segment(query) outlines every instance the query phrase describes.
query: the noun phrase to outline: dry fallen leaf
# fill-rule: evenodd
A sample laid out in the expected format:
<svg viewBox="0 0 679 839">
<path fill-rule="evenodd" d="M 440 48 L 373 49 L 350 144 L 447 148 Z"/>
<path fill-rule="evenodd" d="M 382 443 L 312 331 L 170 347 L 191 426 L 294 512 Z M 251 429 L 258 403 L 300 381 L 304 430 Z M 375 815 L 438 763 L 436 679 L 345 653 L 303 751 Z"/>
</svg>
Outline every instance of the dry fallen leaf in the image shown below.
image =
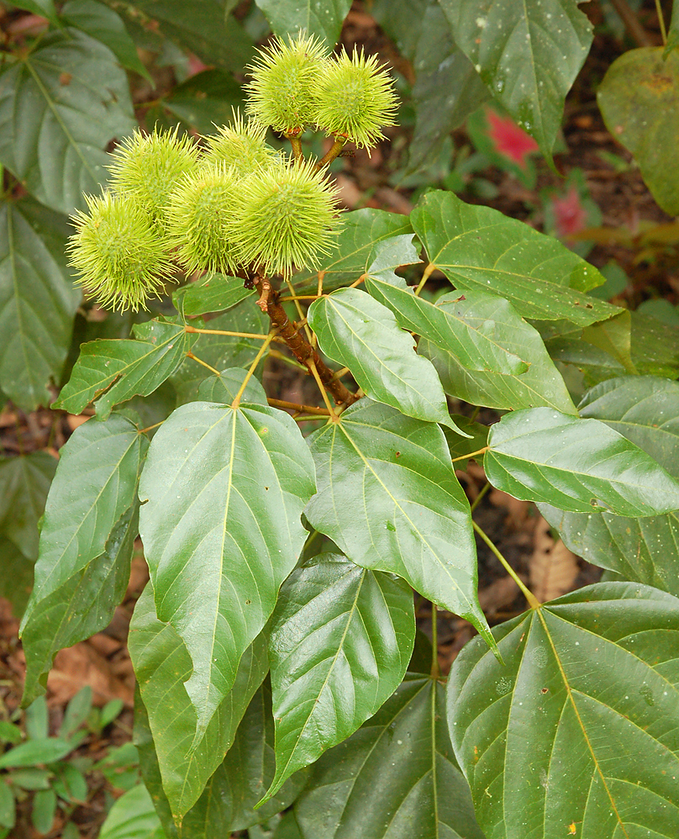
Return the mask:
<svg viewBox="0 0 679 839">
<path fill-rule="evenodd" d="M 579 572 L 577 557 L 569 551 L 560 539 L 555 542 L 550 532 L 550 526 L 545 519 L 540 518 L 537 522 L 534 535 L 534 550 L 529 562 L 530 580 L 530 588 L 540 602 L 546 602 L 554 599 L 571 590 Z"/>
</svg>

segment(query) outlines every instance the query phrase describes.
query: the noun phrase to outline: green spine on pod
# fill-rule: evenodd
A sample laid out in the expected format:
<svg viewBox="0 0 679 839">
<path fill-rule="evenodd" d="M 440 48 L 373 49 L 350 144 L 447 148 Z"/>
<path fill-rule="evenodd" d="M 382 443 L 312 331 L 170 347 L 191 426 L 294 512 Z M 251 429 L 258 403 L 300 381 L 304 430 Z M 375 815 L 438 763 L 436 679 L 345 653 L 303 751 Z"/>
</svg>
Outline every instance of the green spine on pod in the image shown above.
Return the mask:
<svg viewBox="0 0 679 839">
<path fill-rule="evenodd" d="M 223 163 L 227 166 L 232 167 L 240 176 L 246 176 L 259 167 L 265 167 L 277 159 L 280 155 L 265 142 L 266 127 L 255 122 L 251 119 L 245 120 L 239 111 L 234 110 L 231 125 L 220 127 L 217 134 L 207 138 L 208 148 L 204 158 L 205 162 Z"/>
<path fill-rule="evenodd" d="M 171 278 L 172 264 L 168 254 L 167 242 L 161 237 L 146 210 L 133 195 L 115 196 L 106 191 L 101 197 L 86 196 L 88 212 L 78 211 L 72 218 L 77 231 L 70 239 L 68 246 L 70 264 L 81 274 L 77 282 L 89 296 L 102 306 L 121 311 L 145 308 L 148 297 L 158 297 L 165 281 Z"/>
</svg>

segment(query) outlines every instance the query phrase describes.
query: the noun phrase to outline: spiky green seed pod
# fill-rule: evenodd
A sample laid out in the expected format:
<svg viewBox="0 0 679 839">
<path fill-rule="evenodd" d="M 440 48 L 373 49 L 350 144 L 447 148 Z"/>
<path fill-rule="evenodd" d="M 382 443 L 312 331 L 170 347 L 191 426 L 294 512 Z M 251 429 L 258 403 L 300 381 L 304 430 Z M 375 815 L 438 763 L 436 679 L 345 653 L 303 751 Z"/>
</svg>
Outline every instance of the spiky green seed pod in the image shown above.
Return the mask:
<svg viewBox="0 0 679 839">
<path fill-rule="evenodd" d="M 270 275 L 278 272 L 288 277 L 294 268 L 312 268 L 318 265 L 321 256 L 329 252 L 334 233 L 336 211 L 336 188 L 326 179 L 324 171 L 316 172 L 312 163 L 290 165 L 279 165 L 255 172 L 241 182 L 236 204 L 233 237 L 244 264 L 250 264 Z"/>
<path fill-rule="evenodd" d="M 278 157 L 278 153 L 265 142 L 266 128 L 250 119 L 246 122 L 240 112 L 234 110 L 231 126 L 224 126 L 218 129 L 218 134 L 207 138 L 208 148 L 204 158 L 204 163 L 220 162 L 234 169 L 240 176 L 246 176 L 256 169 L 262 167 L 266 167 Z"/>
<path fill-rule="evenodd" d="M 86 196 L 88 212 L 78 211 L 73 218 L 77 231 L 70 239 L 68 246 L 70 263 L 81 275 L 77 281 L 88 295 L 94 298 L 102 307 L 121 310 L 145 308 L 148 297 L 158 296 L 165 280 L 169 278 L 172 268 L 166 245 L 145 210 L 133 196 L 114 196 L 106 191 L 101 197 Z"/>
<path fill-rule="evenodd" d="M 287 44 L 275 37 L 270 46 L 259 51 L 259 56 L 250 67 L 252 80 L 246 87 L 249 95 L 245 110 L 259 123 L 287 135 L 298 136 L 306 124 L 313 123 L 315 118 L 315 106 L 314 95 L 327 58 L 327 50 L 323 43 L 312 36 L 308 37 L 301 33 L 294 39 L 289 37 Z"/>
<path fill-rule="evenodd" d="M 177 259 L 187 271 L 204 270 L 229 274 L 234 272 L 240 263 L 231 238 L 235 205 L 235 197 L 241 181 L 237 172 L 221 163 L 213 165 L 205 165 L 182 179 L 172 194 L 167 219 L 169 241 L 177 248 Z"/>
<path fill-rule="evenodd" d="M 384 126 L 395 125 L 394 118 L 397 107 L 397 100 L 392 81 L 387 71 L 379 67 L 376 56 L 365 57 L 364 53 L 354 51 L 351 56 L 344 51 L 334 59 L 326 63 L 316 92 L 317 106 L 315 119 L 317 127 L 331 134 L 345 137 L 360 147 L 372 148 L 384 136 L 381 130 Z"/>
<path fill-rule="evenodd" d="M 188 136 L 178 136 L 178 128 L 172 132 L 160 133 L 156 130 L 148 136 L 136 131 L 131 137 L 125 138 L 113 153 L 109 168 L 111 172 L 110 186 L 115 194 L 133 196 L 159 224 L 160 228 L 164 229 L 164 218 L 171 192 L 181 177 L 195 169 L 198 164 L 199 150 Z"/>
</svg>

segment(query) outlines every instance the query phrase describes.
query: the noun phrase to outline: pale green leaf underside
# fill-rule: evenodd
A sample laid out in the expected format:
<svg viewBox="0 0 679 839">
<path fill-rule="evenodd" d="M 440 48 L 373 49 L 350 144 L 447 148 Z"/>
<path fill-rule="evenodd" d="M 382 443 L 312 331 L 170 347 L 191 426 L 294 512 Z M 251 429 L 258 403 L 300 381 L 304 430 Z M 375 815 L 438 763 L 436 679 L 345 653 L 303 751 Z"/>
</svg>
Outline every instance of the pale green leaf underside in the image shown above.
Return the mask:
<svg viewBox="0 0 679 839">
<path fill-rule="evenodd" d="M 510 218 L 492 208 L 466 204 L 451 192 L 431 191 L 424 196 L 410 215 L 414 229 L 426 249 L 430 261 L 446 275 L 458 289 L 480 288 L 508 299 L 521 316 L 544 320 L 566 319 L 581 327 L 606 319 L 619 312 L 619 308 L 584 294 L 588 290 L 602 284 L 604 280 L 599 272 L 555 239 L 540 233 L 524 223 Z"/>
<path fill-rule="evenodd" d="M 339 423 L 329 424 L 312 435 L 310 441 L 316 464 L 318 491 L 305 510 L 306 517 L 315 528 L 330 537 L 352 561 L 364 567 L 398 574 L 423 595 L 441 606 L 465 617 L 488 637 L 487 624 L 478 603 L 476 551 L 468 502 L 454 473 L 443 433 L 437 426 L 404 416 L 394 409 L 364 399 L 344 412 Z"/>
<path fill-rule="evenodd" d="M 444 392 L 435 370 L 428 360 L 416 355 L 413 338 L 399 327 L 392 312 L 360 289 L 345 288 L 313 302 L 308 311 L 308 321 L 317 336 L 320 347 L 327 356 L 349 368 L 357 383 L 370 398 L 399 409 L 404 414 L 430 422 L 439 422 L 452 427 Z"/>
<path fill-rule="evenodd" d="M 444 690 L 441 685 L 424 676 L 409 674 L 395 693 L 370 720 L 350 738 L 324 755 L 317 763 L 310 780 L 295 805 L 295 813 L 303 839 L 404 839 L 408 837 L 430 839 L 484 839 L 474 815 L 469 789 L 455 761 L 445 722 Z"/>
<path fill-rule="evenodd" d="M 283 587 L 272 622 L 270 653 L 273 706 L 276 734 L 276 773 L 267 797 L 278 790 L 283 782 L 296 770 L 313 762 L 327 749 L 346 739 L 369 717 L 373 715 L 400 684 L 411 656 L 415 634 L 412 590 L 402 581 L 390 575 L 361 568 L 340 555 L 322 553 L 293 573 Z"/>
<path fill-rule="evenodd" d="M 679 665 L 679 600 L 670 595 L 638 584 L 612 583 L 586 587 L 497 628 L 494 633 L 506 665 L 499 665 L 481 642 L 472 641 L 455 660 L 448 685 L 448 717 L 455 753 L 471 786 L 477 817 L 488 839 L 514 839 L 519 836 L 547 839 L 566 834 L 572 823 L 581 839 L 674 839 L 679 833 Z"/>
<path fill-rule="evenodd" d="M 622 516 L 653 516 L 679 509 L 679 482 L 668 474 L 654 459 L 606 424 L 596 419 L 579 419 L 545 408 L 519 410 L 507 415 L 491 428 L 488 443 L 491 449 L 484 455 L 484 467 L 489 480 L 495 487 L 523 500 L 541 501 L 571 512 L 609 511 Z"/>
<path fill-rule="evenodd" d="M 498 99 L 520 125 L 534 137 L 547 159 L 551 162 L 553 146 L 561 123 L 565 98 L 587 56 L 592 40 L 592 24 L 578 6 L 582 0 L 450 0 L 439 0 L 450 22 L 456 42 L 475 66 L 494 98 Z"/>
<path fill-rule="evenodd" d="M 179 407 L 154 435 L 140 485 L 141 510 L 140 529 L 151 574 L 158 619 L 171 623 L 185 644 L 195 668 L 185 687 L 198 714 L 196 744 L 228 691 L 232 688 L 241 656 L 263 628 L 273 610 L 280 585 L 294 567 L 306 537 L 299 515 L 314 490 L 313 464 L 307 447 L 292 418 L 278 410 L 252 404 L 238 409 L 206 402 L 195 402 Z"/>
</svg>

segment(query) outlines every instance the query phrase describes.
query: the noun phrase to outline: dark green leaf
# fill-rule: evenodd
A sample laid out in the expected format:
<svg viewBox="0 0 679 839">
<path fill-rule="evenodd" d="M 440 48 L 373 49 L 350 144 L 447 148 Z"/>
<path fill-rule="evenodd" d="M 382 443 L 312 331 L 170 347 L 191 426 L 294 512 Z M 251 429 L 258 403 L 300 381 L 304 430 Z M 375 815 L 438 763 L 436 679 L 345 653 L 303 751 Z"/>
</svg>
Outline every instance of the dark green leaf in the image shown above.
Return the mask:
<svg viewBox="0 0 679 839">
<path fill-rule="evenodd" d="M 87 719 L 92 709 L 92 690 L 90 686 L 85 686 L 71 699 L 66 708 L 63 720 L 59 729 L 59 736 L 67 738 L 77 730 Z"/>
<path fill-rule="evenodd" d="M 25 722 L 27 738 L 35 740 L 48 738 L 49 734 L 49 723 L 47 705 L 45 697 L 41 696 L 36 699 L 26 710 Z"/>
<path fill-rule="evenodd" d="M 100 839 L 165 839 L 166 835 L 163 831 L 149 792 L 142 783 L 127 792 L 113 804 L 99 834 Z"/>
<path fill-rule="evenodd" d="M 217 370 L 223 370 L 230 367 L 244 367 L 249 368 L 262 346 L 262 339 L 213 334 L 199 334 L 191 352 Z M 194 327 L 235 332 L 265 335 L 270 329 L 270 319 L 249 298 L 242 301 L 227 312 L 211 320 L 206 324 L 194 322 Z M 170 380 L 176 391 L 180 402 L 196 400 L 200 384 L 206 379 L 211 378 L 215 375 L 195 360 L 187 358 Z"/>
<path fill-rule="evenodd" d="M 137 602 L 130 627 L 129 649 L 143 701 L 147 711 L 165 794 L 176 817 L 182 818 L 199 799 L 207 782 L 233 743 L 237 728 L 250 700 L 264 678 L 268 669 L 266 637 L 259 635 L 241 658 L 233 688 L 224 698 L 197 748 L 193 747 L 196 736 L 197 717 L 184 683 L 190 678 L 192 671 L 191 659 L 182 641 L 170 624 L 159 622 L 155 613 L 152 588 L 149 584 Z"/>
<path fill-rule="evenodd" d="M 661 150 L 674 144 L 679 127 L 679 56 L 674 50 L 664 57 L 662 46 L 641 48 L 627 51 L 611 64 L 597 93 L 597 100 L 607 128 L 625 148 L 630 151 L 639 165 L 643 177 L 659 206 L 672 216 L 679 213 L 679 175 L 675 167 L 669 167 Z"/>
<path fill-rule="evenodd" d="M 13 543 L 25 556 L 34 561 L 38 555 L 38 522 L 43 513 L 48 492 L 57 467 L 57 459 L 45 452 L 35 452 L 11 458 L 0 458 L 0 532 Z"/>
<path fill-rule="evenodd" d="M 46 17 L 52 23 L 57 24 L 58 20 L 53 0 L 21 0 L 12 4 L 20 8 L 25 9 L 37 15 Z"/>
<path fill-rule="evenodd" d="M 588 512 L 606 510 L 622 516 L 652 516 L 679 509 L 679 482 L 668 474 L 654 459 L 607 425 L 595 419 L 580 419 L 545 408 L 519 410 L 507 415 L 491 428 L 488 442 L 490 447 L 484 458 L 484 466 L 489 481 L 497 488 L 523 500 L 541 501 L 571 512 Z"/>
<path fill-rule="evenodd" d="M 37 791 L 33 798 L 31 818 L 32 824 L 39 833 L 48 833 L 51 829 L 56 811 L 57 799 L 56 793 L 51 789 Z"/>
<path fill-rule="evenodd" d="M 243 101 L 242 89 L 231 74 L 219 68 L 214 68 L 194 75 L 181 84 L 174 87 L 169 95 L 162 100 L 163 107 L 188 124 L 194 127 L 203 135 L 213 134 L 217 127 L 231 122 L 233 115 L 232 109 L 240 107 Z"/>
<path fill-rule="evenodd" d="M 19 408 L 29 411 L 48 403 L 52 398 L 48 389 L 49 380 L 59 380 L 71 339 L 73 316 L 82 296 L 71 284 L 64 254 L 69 229 L 65 218 L 27 198 L 0 202 L 0 334 L 0 383 L 3 390 Z"/>
<path fill-rule="evenodd" d="M 105 44 L 114 54 L 122 66 L 139 74 L 152 83 L 151 77 L 140 59 L 135 45 L 125 28 L 124 23 L 116 12 L 96 0 L 68 0 L 61 9 L 61 16 L 65 23 L 82 31 Z"/>
<path fill-rule="evenodd" d="M 38 790 L 49 789 L 54 778 L 54 774 L 50 769 L 31 768 L 12 770 L 11 777 L 12 786 L 25 790 Z"/>
<path fill-rule="evenodd" d="M 631 357 L 631 314 L 627 309 L 605 321 L 585 328 L 582 332 L 582 340 L 604 351 L 629 373 L 633 375 L 637 373 Z"/>
<path fill-rule="evenodd" d="M 524 130 L 534 137 L 547 159 L 551 162 L 553 145 L 561 125 L 565 97 L 584 62 L 592 42 L 592 25 L 585 14 L 577 8 L 581 0 L 524 0 L 520 3 L 509 0 L 439 0 L 451 24 L 455 41 L 475 66 L 494 98 L 498 99 Z"/>
<path fill-rule="evenodd" d="M 469 435 L 469 438 L 463 438 L 447 429 L 443 428 L 451 458 L 455 463 L 453 467 L 457 470 L 466 470 L 468 463 L 468 459 L 461 459 L 486 447 L 489 428 L 462 415 L 452 414 L 453 418 L 457 426 Z M 477 453 L 477 458 L 481 457 Z"/>
<path fill-rule="evenodd" d="M 40 557 L 36 565 L 34 589 L 21 626 L 28 669 L 25 687 L 25 702 L 41 691 L 38 681 L 48 669 L 57 650 L 89 636 L 105 626 L 126 586 L 136 529 L 136 488 L 148 441 L 130 420 L 115 414 L 106 422 L 89 421 L 75 431 L 61 451 L 61 457 L 47 503 L 40 540 Z"/>
<path fill-rule="evenodd" d="M 482 643 L 473 639 L 455 659 L 448 685 L 448 716 L 455 753 L 469 781 L 479 823 L 492 839 L 551 839 L 571 833 L 586 839 L 675 837 L 679 830 L 679 790 L 677 780 L 679 709 L 677 644 L 679 640 L 679 599 L 639 584 L 610 583 L 586 587 L 500 626 L 494 632 L 506 665 L 498 665 Z"/>
<path fill-rule="evenodd" d="M 477 566 L 475 546 L 468 501 L 455 475 L 442 431 L 435 425 L 404 416 L 396 410 L 364 399 L 344 411 L 339 422 L 329 424 L 312 435 L 310 441 L 316 464 L 318 491 L 305 510 L 305 515 L 314 528 L 329 536 L 352 561 L 364 567 L 398 574 L 421 594 L 441 606 L 463 616 L 489 637 L 486 622 L 477 600 Z"/>
<path fill-rule="evenodd" d="M 198 389 L 198 400 L 228 404 L 232 403 L 240 389 L 247 372 L 241 368 L 229 368 L 222 371 L 219 377 L 213 376 L 203 381 Z M 256 403 L 264 405 L 268 405 L 266 394 L 260 382 L 252 376 L 248 381 L 242 394 L 241 401 L 245 403 Z"/>
<path fill-rule="evenodd" d="M 268 20 L 274 33 L 282 37 L 289 35 L 295 37 L 300 30 L 304 30 L 307 35 L 312 35 L 326 41 L 330 48 L 338 41 L 343 22 L 351 7 L 351 0 L 304 0 L 300 4 L 299 0 L 256 0 L 257 4 Z"/>
<path fill-rule="evenodd" d="M 433 191 L 426 194 L 412 212 L 411 219 L 416 232 L 426 248 L 430 261 L 446 275 L 456 287 L 463 289 L 482 289 L 508 299 L 521 316 L 546 320 L 565 319 L 581 327 L 611 317 L 621 309 L 582 293 L 603 283 L 604 279 L 599 272 L 555 239 L 540 233 L 524 223 L 510 218 L 491 208 L 466 204 L 450 192 Z"/>
<path fill-rule="evenodd" d="M 475 819 L 467 784 L 457 766 L 447 731 L 443 687 L 427 677 L 410 675 L 374 717 L 367 721 L 351 738 L 324 755 L 317 764 L 309 783 L 295 805 L 295 813 L 304 839 L 401 839 L 407 837 L 451 839 L 484 839 Z"/>
<path fill-rule="evenodd" d="M 137 395 L 147 396 L 155 390 L 178 369 L 195 340 L 194 336 L 187 333 L 183 324 L 157 320 L 135 325 L 134 332 L 137 340 L 100 339 L 82 345 L 69 381 L 52 406 L 78 415 L 94 399 L 97 415 L 106 420 L 115 405 L 127 401 Z"/>
<path fill-rule="evenodd" d="M 412 590 L 402 580 L 383 573 L 360 568 L 339 554 L 321 554 L 293 573 L 283 587 L 271 624 L 270 656 L 276 741 L 276 773 L 266 797 L 275 793 L 293 772 L 313 762 L 327 749 L 345 740 L 390 697 L 403 678 L 412 652 L 415 630 Z"/>
<path fill-rule="evenodd" d="M 476 290 L 469 290 L 462 294 L 456 292 L 439 297 L 435 307 L 466 326 L 472 335 L 480 335 L 514 357 L 525 359 L 530 365 L 527 370 L 514 375 L 499 373 L 492 370 L 470 372 L 462 362 L 454 347 L 441 341 L 420 340 L 417 351 L 430 358 L 438 372 L 445 391 L 450 395 L 476 405 L 513 410 L 518 408 L 544 406 L 575 415 L 576 411 L 563 379 L 551 360 L 539 333 L 522 318 L 507 300 Z"/>
<path fill-rule="evenodd" d="M 429 361 L 415 354 L 413 337 L 400 329 L 392 312 L 359 289 L 345 288 L 314 301 L 307 312 L 308 321 L 317 336 L 320 348 L 330 358 L 349 368 L 357 383 L 370 398 L 397 408 L 405 414 L 428 422 L 439 422 L 454 428 L 448 410 L 444 392 L 435 370 Z"/>
<path fill-rule="evenodd" d="M 20 620 L 29 598 L 32 586 L 35 557 L 28 558 L 16 547 L 15 543 L 0 534 L 0 567 L 3 571 L 0 575 L 0 597 L 5 598 L 11 602 L 14 616 Z"/>
<path fill-rule="evenodd" d="M 237 410 L 212 403 L 196 402 L 179 407 L 155 434 L 141 481 L 141 531 L 154 589 L 158 619 L 172 624 L 186 645 L 193 663 L 193 676 L 184 684 L 198 715 L 196 738 L 202 737 L 212 716 L 231 688 L 243 653 L 263 628 L 273 610 L 280 585 L 294 567 L 307 535 L 299 519 L 304 505 L 314 492 L 313 462 L 298 428 L 290 416 L 273 408 L 252 405 Z"/>
<path fill-rule="evenodd" d="M 73 745 L 68 741 L 57 738 L 44 738 L 36 740 L 31 740 L 12 748 L 0 757 L 0 768 L 5 769 L 17 767 L 28 767 L 43 763 L 50 763 L 60 760 L 73 750 Z"/>
<path fill-rule="evenodd" d="M 243 279 L 226 276 L 221 274 L 209 275 L 197 282 L 186 285 L 177 291 L 173 296 L 176 307 L 186 315 L 197 315 L 228 310 L 248 297 L 254 296 L 254 292 L 250 289 L 243 288 Z"/>
<path fill-rule="evenodd" d="M 219 2 L 188 3 L 183 0 L 132 0 L 123 4 L 116 0 L 107 0 L 108 4 L 119 10 L 128 19 L 134 23 L 142 22 L 146 30 L 151 30 L 175 41 L 183 51 L 188 50 L 194 53 L 205 62 L 239 73 L 253 56 L 253 43 L 243 28 L 232 15 L 225 15 Z"/>
<path fill-rule="evenodd" d="M 14 797 L 10 788 L 3 778 L 0 782 L 0 827 L 10 828 L 14 827 L 15 821 L 15 804 Z"/>
<path fill-rule="evenodd" d="M 363 274 L 374 261 L 377 251 L 385 241 L 394 237 L 412 234 L 413 230 L 408 217 L 381 210 L 365 208 L 343 214 L 341 228 L 336 240 L 336 247 L 328 258 L 323 260 L 318 272 L 303 272 L 295 278 L 294 283 L 296 290 L 312 289 L 316 291 L 319 273 L 323 276 L 323 286 L 325 291 L 329 291 L 340 286 L 347 281 L 354 281 Z"/>
<path fill-rule="evenodd" d="M 454 305 L 445 308 L 416 296 L 396 274 L 388 278 L 382 275 L 368 277 L 365 282 L 366 290 L 381 303 L 394 313 L 399 326 L 417 334 L 435 347 L 454 356 L 463 368 L 476 372 L 488 372 L 511 376 L 525 373 L 529 365 L 516 354 L 508 351 L 501 343 L 505 337 L 495 321 L 487 319 L 472 324 Z M 507 302 L 477 291 L 472 299 L 478 301 L 481 309 L 484 302 Z M 463 296 L 462 301 L 468 301 L 468 296 Z M 471 307 L 462 306 L 463 311 Z M 448 296 L 448 302 L 454 302 Z"/>
<path fill-rule="evenodd" d="M 127 76 L 109 49 L 99 41 L 75 29 L 47 33 L 32 51 L 26 51 L 20 61 L 5 66 L 0 73 L 0 160 L 42 203 L 66 214 L 84 205 L 83 193 L 98 193 L 101 184 L 107 180 L 105 169 L 108 158 L 105 148 L 110 141 L 130 133 L 135 126 Z"/>
<path fill-rule="evenodd" d="M 638 372 L 644 374 L 669 377 L 675 379 L 679 378 L 679 328 L 660 322 L 656 318 L 637 312 L 632 312 L 632 359 Z"/>
</svg>

